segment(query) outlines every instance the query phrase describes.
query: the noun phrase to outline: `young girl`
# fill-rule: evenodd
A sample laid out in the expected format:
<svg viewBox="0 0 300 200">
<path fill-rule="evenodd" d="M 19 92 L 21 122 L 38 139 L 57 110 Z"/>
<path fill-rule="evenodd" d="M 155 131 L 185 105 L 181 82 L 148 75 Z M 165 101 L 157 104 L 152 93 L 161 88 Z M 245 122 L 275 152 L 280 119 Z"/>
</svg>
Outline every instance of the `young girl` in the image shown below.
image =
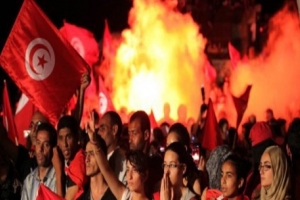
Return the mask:
<svg viewBox="0 0 300 200">
<path fill-rule="evenodd" d="M 243 195 L 242 193 L 244 188 L 247 175 L 250 169 L 249 164 L 242 159 L 238 156 L 234 154 L 230 154 L 225 160 L 222 165 L 221 170 L 220 186 L 221 185 L 220 191 L 216 189 L 210 189 L 204 192 L 205 193 L 201 196 L 203 200 L 211 199 L 222 200 L 249 200 L 249 198 L 248 197 Z"/>
<path fill-rule="evenodd" d="M 177 200 L 181 199 L 186 200 L 194 199 L 196 195 L 187 187 L 183 183 L 183 178 L 186 177 L 190 170 L 188 159 L 189 154 L 187 153 L 186 148 L 180 142 L 175 142 L 170 144 L 167 148 L 165 153 L 163 167 L 164 171 L 164 175 L 161 182 L 160 200 Z"/>
</svg>

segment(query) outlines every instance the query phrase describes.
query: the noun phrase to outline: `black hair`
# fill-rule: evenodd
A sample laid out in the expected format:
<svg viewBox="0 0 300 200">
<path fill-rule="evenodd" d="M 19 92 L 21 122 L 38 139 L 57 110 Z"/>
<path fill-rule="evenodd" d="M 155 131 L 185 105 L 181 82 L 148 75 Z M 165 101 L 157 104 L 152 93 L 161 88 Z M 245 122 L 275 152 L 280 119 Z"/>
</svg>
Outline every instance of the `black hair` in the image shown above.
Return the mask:
<svg viewBox="0 0 300 200">
<path fill-rule="evenodd" d="M 122 121 L 119 115 L 119 114 L 114 111 L 109 111 L 104 114 L 105 115 L 109 116 L 110 120 L 110 122 L 111 126 L 116 125 L 117 125 L 118 129 L 116 135 L 117 140 L 118 142 L 121 136 L 122 132 L 122 130 L 123 126 Z"/>
<path fill-rule="evenodd" d="M 245 159 L 238 155 L 238 154 L 235 153 L 230 155 L 224 160 L 223 165 L 226 162 L 230 162 L 235 168 L 238 180 L 243 179 L 244 179 L 244 183 L 242 187 L 240 189 L 239 187 L 239 192 L 243 191 L 244 187 L 245 187 L 248 174 L 251 168 L 251 164 Z"/>
<path fill-rule="evenodd" d="M 181 143 L 186 146 L 188 153 L 191 153 L 190 141 L 190 137 L 187 129 L 183 124 L 179 123 L 176 123 L 172 125 L 169 130 L 169 133 L 174 132 L 176 133 L 179 138 L 178 138 L 180 143 Z"/>
<path fill-rule="evenodd" d="M 126 159 L 140 174 L 145 175 L 146 175 L 149 169 L 148 167 L 149 165 L 149 160 L 148 156 L 141 151 L 139 150 L 131 150 L 127 153 L 126 158 Z"/>
<path fill-rule="evenodd" d="M 155 142 L 156 140 L 158 144 L 164 146 L 165 146 L 165 138 L 163 132 L 161 128 L 154 128 L 153 131 L 153 137 Z"/>
<path fill-rule="evenodd" d="M 295 118 L 291 123 L 289 127 L 287 132 L 287 136 L 286 140 L 292 154 L 293 161 L 297 160 L 299 163 L 300 159 L 300 123 L 300 118 Z"/>
<path fill-rule="evenodd" d="M 73 136 L 74 136 L 79 139 L 79 133 L 80 131 L 79 124 L 75 117 L 68 115 L 64 115 L 66 116 L 61 117 L 59 120 L 57 127 L 57 131 L 58 133 L 61 129 L 66 128 L 70 129 Z"/>
<path fill-rule="evenodd" d="M 224 118 L 221 118 L 218 124 L 218 125 L 221 129 L 224 124 L 228 124 L 228 120 Z"/>
<path fill-rule="evenodd" d="M 106 156 L 107 154 L 107 147 L 105 142 L 101 136 L 97 134 L 96 133 L 95 138 L 99 149 L 100 148 L 103 152 Z M 87 133 L 85 138 L 84 145 L 84 149 L 86 149 L 87 144 L 90 140 L 88 136 L 87 137 Z"/>
<path fill-rule="evenodd" d="M 44 131 L 48 132 L 49 136 L 50 142 L 49 142 L 52 148 L 56 146 L 57 144 L 57 133 L 55 129 L 52 124 L 51 124 L 47 122 L 46 123 L 42 123 L 38 125 L 36 132 L 36 134 L 37 136 L 40 131 Z"/>
<path fill-rule="evenodd" d="M 141 110 L 139 111 L 134 112 L 130 118 L 129 122 L 131 123 L 132 122 L 136 120 L 139 120 L 141 126 L 141 130 L 143 133 L 148 130 L 149 132 L 151 128 L 150 121 L 150 120 L 146 112 Z"/>
</svg>

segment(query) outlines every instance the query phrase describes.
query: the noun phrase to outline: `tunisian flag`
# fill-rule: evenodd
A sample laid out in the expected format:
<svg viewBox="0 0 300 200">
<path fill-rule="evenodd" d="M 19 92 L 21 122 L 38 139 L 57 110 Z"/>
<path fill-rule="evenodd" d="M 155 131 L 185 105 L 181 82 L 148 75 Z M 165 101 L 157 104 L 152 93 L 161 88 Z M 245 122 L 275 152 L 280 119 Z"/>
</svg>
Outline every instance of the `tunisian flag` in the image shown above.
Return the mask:
<svg viewBox="0 0 300 200">
<path fill-rule="evenodd" d="M 32 103 L 24 93 L 22 93 L 17 106 L 14 118 L 15 123 L 16 127 L 19 144 L 22 144 L 24 147 L 26 144 L 26 137 L 25 131 L 28 130 L 31 120 L 31 118 L 36 110 L 35 106 Z"/>
<path fill-rule="evenodd" d="M 239 97 L 232 96 L 235 107 L 237 112 L 237 116 L 236 129 L 238 129 L 238 125 L 239 126 L 242 119 L 245 111 L 247 107 L 250 93 L 252 87 L 250 84 L 246 89 L 244 93 Z"/>
<path fill-rule="evenodd" d="M 106 88 L 105 87 L 104 83 L 101 77 L 99 77 L 99 106 L 100 112 L 99 112 L 101 116 L 106 112 L 109 111 L 115 111 L 115 107 L 114 106 L 111 98 Z"/>
<path fill-rule="evenodd" d="M 102 46 L 103 56 L 106 58 L 113 56 L 116 54 L 116 51 L 113 45 L 113 41 L 111 33 L 109 27 L 108 22 L 109 21 L 105 20 L 105 24 L 103 36 L 103 41 Z"/>
<path fill-rule="evenodd" d="M 63 200 L 65 199 L 61 197 L 52 191 L 47 187 L 43 184 L 40 184 L 37 197 L 36 196 L 36 200 Z"/>
<path fill-rule="evenodd" d="M 9 139 L 17 145 L 18 145 L 18 142 L 17 133 L 13 117 L 13 114 L 10 102 L 7 86 L 6 81 L 4 81 L 3 98 L 3 124 L 7 132 Z"/>
<path fill-rule="evenodd" d="M 87 178 L 85 174 L 85 158 L 84 153 L 82 149 L 80 149 L 76 154 L 74 158 L 68 167 L 65 167 L 65 171 L 66 173 L 70 178 L 78 187 L 79 189 L 75 196 L 75 200 L 76 199 L 84 192 L 83 189 L 85 183 L 86 185 L 87 179 Z"/>
<path fill-rule="evenodd" d="M 87 64 L 64 38 L 60 34 L 56 28 L 33 0 L 25 0 L 21 8 L 4 47 L 0 57 L 0 64 L 21 90 L 41 112 L 49 118 L 54 125 L 57 122 L 65 106 L 80 85 L 81 81 L 81 75 L 86 71 Z"/>
<path fill-rule="evenodd" d="M 218 146 L 222 145 L 223 143 L 219 129 L 217 120 L 215 114 L 212 101 L 209 99 L 207 114 L 203 130 L 202 146 L 203 148 L 208 150 L 211 151 L 217 147 Z"/>
<path fill-rule="evenodd" d="M 88 30 L 78 26 L 68 23 L 64 21 L 64 25 L 63 26 L 60 30 L 61 34 L 66 38 L 73 47 L 89 65 L 90 66 L 92 66 L 98 60 L 99 52 L 98 44 L 94 37 L 93 33 L 92 33 Z"/>
</svg>

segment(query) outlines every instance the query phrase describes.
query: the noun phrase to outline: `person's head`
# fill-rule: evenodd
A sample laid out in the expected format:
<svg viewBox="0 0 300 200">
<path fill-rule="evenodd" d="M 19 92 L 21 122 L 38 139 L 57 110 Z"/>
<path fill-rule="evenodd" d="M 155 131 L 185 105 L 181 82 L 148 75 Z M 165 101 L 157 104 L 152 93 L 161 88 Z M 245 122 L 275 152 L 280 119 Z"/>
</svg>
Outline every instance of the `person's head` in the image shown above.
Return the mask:
<svg viewBox="0 0 300 200">
<path fill-rule="evenodd" d="M 184 123 L 186 122 L 187 118 L 187 108 L 184 104 L 180 104 L 178 108 L 177 115 L 178 113 L 178 121 Z"/>
<path fill-rule="evenodd" d="M 290 174 L 286 156 L 279 146 L 269 146 L 264 152 L 261 158 L 259 169 L 261 178 L 261 187 L 262 185 L 261 194 L 261 199 L 270 199 L 271 196 L 273 200 L 274 199 L 284 199 L 289 189 L 290 183 Z"/>
<path fill-rule="evenodd" d="M 169 117 L 170 115 L 170 104 L 169 103 L 165 103 L 163 107 L 164 118 L 165 117 Z"/>
<path fill-rule="evenodd" d="M 142 150 L 146 147 L 149 142 L 150 138 L 150 127 L 151 129 L 149 117 L 146 112 L 142 111 L 135 111 L 130 118 L 128 128 L 129 140 L 130 150 Z"/>
<path fill-rule="evenodd" d="M 176 142 L 180 142 L 186 147 L 189 152 L 191 152 L 190 143 L 190 139 L 189 134 L 187 129 L 183 124 L 179 123 L 174 123 L 170 128 L 169 132 L 167 136 L 166 142 L 166 146 L 169 146 L 171 143 Z"/>
<path fill-rule="evenodd" d="M 53 149 L 56 145 L 57 141 L 57 134 L 55 128 L 49 123 L 42 123 L 38 125 L 36 132 L 36 137 L 35 154 L 38 166 L 41 167 L 47 167 L 51 165 L 51 162 L 53 154 Z"/>
<path fill-rule="evenodd" d="M 273 111 L 272 109 L 267 109 L 266 112 L 266 121 L 268 122 L 272 120 L 273 118 L 274 120 L 274 116 Z"/>
<path fill-rule="evenodd" d="M 250 124 L 255 124 L 256 122 L 256 116 L 252 114 L 252 115 L 249 116 L 248 120 Z"/>
<path fill-rule="evenodd" d="M 222 118 L 221 120 L 220 118 L 218 125 L 221 131 L 225 133 L 228 131 L 229 125 L 228 120 L 224 118 Z"/>
<path fill-rule="evenodd" d="M 153 140 L 157 142 L 160 146 L 165 146 L 165 137 L 163 132 L 161 128 L 154 128 L 153 131 Z"/>
<path fill-rule="evenodd" d="M 126 163 L 126 177 L 127 185 L 130 191 L 137 192 L 141 192 L 144 188 L 144 184 L 148 177 L 148 171 L 149 171 L 148 167 L 149 163 L 148 156 L 141 151 L 137 150 L 130 150 L 127 155 L 126 158 L 127 162 Z"/>
<path fill-rule="evenodd" d="M 269 139 L 272 139 L 273 135 L 272 131 L 269 125 L 265 122 L 257 122 L 257 123 L 253 125 L 250 131 L 249 138 L 250 138 L 252 147 L 253 147 Z"/>
<path fill-rule="evenodd" d="M 221 174 L 221 193 L 222 191 L 224 197 L 228 198 L 232 198 L 236 197 L 242 193 L 249 170 L 250 170 L 249 165 L 246 161 L 239 156 L 235 154 L 233 154 L 228 156 L 225 160 L 222 165 Z"/>
<path fill-rule="evenodd" d="M 79 145 L 79 124 L 76 119 L 72 116 L 66 116 L 68 115 L 61 117 L 59 121 L 57 126 L 58 138 L 58 145 L 63 155 L 65 160 L 72 160 L 74 157 L 78 149 Z"/>
<path fill-rule="evenodd" d="M 185 147 L 182 143 L 178 142 L 173 142 L 175 143 L 170 144 L 166 149 L 164 157 L 164 161 L 163 165 L 164 173 L 170 180 L 170 183 L 172 187 L 178 187 L 182 186 L 183 182 L 182 181 L 184 177 L 186 177 L 189 167 L 188 157 L 189 155 Z"/>
<path fill-rule="evenodd" d="M 36 132 L 38 125 L 42 123 L 49 122 L 49 120 L 39 111 L 35 111 L 31 119 L 31 121 L 29 127 L 31 144 L 34 145 L 35 145 L 36 139 Z"/>
<path fill-rule="evenodd" d="M 291 123 L 288 129 L 287 134 L 287 152 L 291 160 L 296 163 L 297 161 L 299 164 L 300 160 L 300 122 L 300 118 L 295 118 Z"/>
<path fill-rule="evenodd" d="M 232 154 L 231 150 L 230 149 L 227 145 L 221 145 L 223 146 L 219 146 L 212 151 L 208 160 L 207 159 L 206 168 L 208 173 L 209 181 L 209 187 L 213 189 L 217 189 L 220 190 L 221 188 L 220 180 L 221 178 L 221 168 L 224 161 L 228 156 Z"/>
<path fill-rule="evenodd" d="M 93 144 L 88 140 L 85 146 L 85 158 L 86 174 L 88 177 L 92 177 L 100 173 L 100 170 L 96 161 L 93 149 Z M 107 152 L 107 148 L 104 140 L 98 135 L 96 135 L 96 138 L 98 146 L 103 152 L 106 156 Z"/>
<path fill-rule="evenodd" d="M 117 146 L 119 140 L 122 132 L 122 122 L 120 117 L 117 112 L 111 111 L 109 111 L 105 113 L 100 120 L 98 133 L 104 140 L 108 149 L 110 147 L 113 145 Z"/>
</svg>

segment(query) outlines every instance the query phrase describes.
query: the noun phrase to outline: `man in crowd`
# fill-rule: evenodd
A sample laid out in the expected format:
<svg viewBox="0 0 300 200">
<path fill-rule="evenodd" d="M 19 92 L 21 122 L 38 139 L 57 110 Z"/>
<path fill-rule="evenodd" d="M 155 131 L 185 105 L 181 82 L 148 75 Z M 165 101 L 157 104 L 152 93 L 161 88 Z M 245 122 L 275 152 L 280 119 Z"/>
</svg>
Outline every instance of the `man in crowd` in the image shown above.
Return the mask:
<svg viewBox="0 0 300 200">
<path fill-rule="evenodd" d="M 293 120 L 288 129 L 287 136 L 287 146 L 286 144 L 287 153 L 292 163 L 292 175 L 293 173 L 292 180 L 292 199 L 295 199 L 300 196 L 300 146 L 300 118 L 297 118 Z"/>
<path fill-rule="evenodd" d="M 120 139 L 122 131 L 122 122 L 120 117 L 116 112 L 112 111 L 109 111 L 104 114 L 100 120 L 99 125 L 99 129 L 98 133 L 104 140 L 106 144 L 107 148 L 107 158 L 111 167 L 114 171 L 115 174 L 118 178 L 123 184 L 126 184 L 125 176 L 126 174 L 126 156 L 124 151 L 120 148 L 119 147 L 118 143 Z"/>
<path fill-rule="evenodd" d="M 51 124 L 47 123 L 43 123 L 38 126 L 36 133 L 35 154 L 35 158 L 37 162 L 37 167 L 28 175 L 24 181 L 21 198 L 23 200 L 27 200 L 36 199 L 38 191 L 40 184 L 44 184 L 47 187 L 54 192 L 57 192 L 56 181 L 56 176 L 55 169 L 52 163 L 53 150 L 56 145 L 57 137 L 55 129 Z"/>
<path fill-rule="evenodd" d="M 146 112 L 142 111 L 135 111 L 130 118 L 128 126 L 129 142 L 130 150 L 138 150 L 142 151 L 147 155 L 149 155 L 150 139 L 150 127 L 151 129 L 149 117 Z M 148 196 L 149 195 L 159 190 L 159 184 L 161 179 L 163 175 L 162 165 L 163 161 L 162 157 L 161 157 L 156 154 L 154 156 L 150 156 L 149 164 L 150 163 L 149 169 L 150 169 L 149 173 L 149 177 L 146 182 L 147 188 L 146 192 Z"/>
</svg>

